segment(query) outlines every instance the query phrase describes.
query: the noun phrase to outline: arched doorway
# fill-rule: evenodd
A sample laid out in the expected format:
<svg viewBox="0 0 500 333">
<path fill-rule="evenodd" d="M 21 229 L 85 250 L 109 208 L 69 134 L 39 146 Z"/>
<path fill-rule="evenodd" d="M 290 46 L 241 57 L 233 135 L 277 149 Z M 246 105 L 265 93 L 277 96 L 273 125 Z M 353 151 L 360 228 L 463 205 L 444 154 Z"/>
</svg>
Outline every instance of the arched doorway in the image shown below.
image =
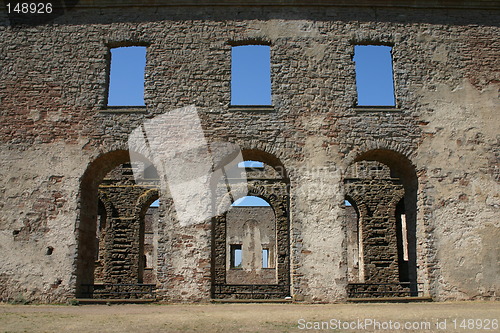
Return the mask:
<svg viewBox="0 0 500 333">
<path fill-rule="evenodd" d="M 131 162 L 128 151 L 122 150 L 108 153 L 101 156 L 89 165 L 82 179 L 80 189 L 80 211 L 78 227 L 78 251 L 76 276 L 77 280 L 77 297 L 87 297 L 121 298 L 136 297 L 143 293 L 144 253 L 144 220 L 146 208 L 159 196 L 158 192 L 159 182 L 157 174 L 145 169 L 150 164 L 137 161 Z M 152 291 L 151 285 L 145 288 Z"/>
<path fill-rule="evenodd" d="M 416 208 L 417 178 L 414 168 L 406 157 L 393 151 L 385 150 L 373 150 L 360 155 L 348 168 L 345 179 L 346 198 L 355 209 L 356 217 L 349 218 L 349 210 L 346 206 L 346 220 L 348 243 L 348 274 L 349 288 L 348 293 L 350 297 L 373 297 L 418 296 L 416 253 Z M 357 232 L 357 242 L 352 239 Z M 358 259 L 352 254 L 357 251 Z"/>
<path fill-rule="evenodd" d="M 238 167 L 245 168 L 247 180 L 248 192 L 247 196 L 242 198 L 234 198 L 234 202 L 228 210 L 213 218 L 213 237 L 212 260 L 213 265 L 212 292 L 214 298 L 239 298 L 243 299 L 274 298 L 283 298 L 290 295 L 290 260 L 289 237 L 289 199 L 288 190 L 289 182 L 284 168 L 276 158 L 269 154 L 253 150 L 242 152 L 244 160 Z"/>
<path fill-rule="evenodd" d="M 359 211 L 354 200 L 347 196 L 344 202 L 346 231 L 347 247 L 347 256 L 348 282 L 355 283 L 364 282 L 363 265 L 362 244 L 360 241 L 360 227 L 359 223 L 360 219 L 359 215 Z"/>
<path fill-rule="evenodd" d="M 155 236 L 155 232 L 158 228 L 157 224 L 158 224 L 160 217 L 160 206 L 159 191 L 155 188 L 154 188 L 147 191 L 138 198 L 136 206 L 136 214 L 140 229 L 139 236 L 139 259 L 138 268 L 139 272 L 138 277 L 138 282 L 146 284 L 157 284 L 157 267 L 156 263 L 157 251 L 157 240 Z"/>
</svg>

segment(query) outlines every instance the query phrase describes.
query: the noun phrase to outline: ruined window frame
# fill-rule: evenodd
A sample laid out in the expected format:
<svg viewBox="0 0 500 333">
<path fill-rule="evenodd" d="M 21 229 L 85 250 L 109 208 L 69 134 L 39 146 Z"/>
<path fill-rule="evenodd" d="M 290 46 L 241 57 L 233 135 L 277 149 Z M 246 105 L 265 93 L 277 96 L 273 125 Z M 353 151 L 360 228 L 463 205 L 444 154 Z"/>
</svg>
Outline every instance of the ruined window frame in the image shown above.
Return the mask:
<svg viewBox="0 0 500 333">
<path fill-rule="evenodd" d="M 243 259 L 243 253 L 242 244 L 230 244 L 230 269 L 242 269 Z M 239 251 L 240 251 L 240 260 L 238 265 L 236 265 L 236 252 Z"/>
<path fill-rule="evenodd" d="M 275 268 L 271 265 L 271 252 L 269 247 L 263 246 L 262 249 L 262 269 L 271 269 Z M 263 259 L 266 258 L 266 260 Z M 266 252 L 266 256 L 265 254 Z"/>
<path fill-rule="evenodd" d="M 355 102 L 353 107 L 354 107 L 356 111 L 365 111 L 369 112 L 374 111 L 391 112 L 396 111 L 400 111 L 398 102 L 397 89 L 394 64 L 394 59 L 393 55 L 395 46 L 394 43 L 388 42 L 365 41 L 359 42 L 351 42 L 352 50 L 352 54 L 351 59 L 353 64 L 354 72 L 354 83 L 356 94 Z M 381 105 L 359 104 L 360 95 L 358 88 L 358 80 L 357 78 L 358 72 L 355 59 L 356 54 L 355 50 L 357 46 L 382 46 L 390 48 L 390 54 L 392 85 L 393 105 Z"/>
<path fill-rule="evenodd" d="M 231 62 L 230 69 L 230 98 L 229 109 L 236 111 L 274 111 L 273 100 L 273 86 L 272 63 L 272 46 L 270 42 L 261 40 L 246 40 L 244 41 L 231 41 L 228 43 L 230 47 L 230 58 Z M 270 85 L 269 90 L 269 104 L 234 104 L 233 99 L 233 90 L 234 92 L 233 83 L 233 51 L 235 47 L 240 47 L 243 46 L 265 46 L 269 48 L 269 81 Z"/>
<path fill-rule="evenodd" d="M 145 96 L 145 92 L 148 62 L 148 55 L 150 44 L 145 42 L 112 42 L 106 44 L 107 51 L 106 58 L 107 62 L 106 65 L 106 79 L 103 105 L 100 111 L 102 113 L 145 113 L 147 109 L 147 105 Z M 109 105 L 109 97 L 111 86 L 112 49 L 123 48 L 128 47 L 145 47 L 145 63 L 143 75 L 143 99 L 144 105 Z"/>
</svg>

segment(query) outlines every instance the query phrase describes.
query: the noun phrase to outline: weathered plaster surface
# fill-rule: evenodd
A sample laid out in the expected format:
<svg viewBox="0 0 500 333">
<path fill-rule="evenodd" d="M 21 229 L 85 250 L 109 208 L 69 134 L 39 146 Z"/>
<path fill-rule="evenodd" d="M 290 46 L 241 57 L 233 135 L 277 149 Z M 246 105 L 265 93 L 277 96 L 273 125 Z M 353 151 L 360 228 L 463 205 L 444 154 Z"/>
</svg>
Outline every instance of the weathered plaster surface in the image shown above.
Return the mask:
<svg viewBox="0 0 500 333">
<path fill-rule="evenodd" d="M 315 301 L 338 301 L 346 298 L 347 274 L 347 247 L 343 203 L 345 196 L 344 180 L 347 168 L 359 158 L 374 159 L 406 172 L 416 172 L 417 183 L 404 185 L 417 196 L 416 236 L 417 276 L 426 286 L 426 293 L 439 299 L 498 298 L 499 249 L 498 240 L 499 221 L 498 62 L 498 10 L 385 7 L 245 7 L 193 7 L 126 8 L 80 8 L 43 25 L 13 27 L 4 12 L 0 12 L 0 109 L 1 113 L 0 246 L 2 257 L 0 264 L 1 298 L 7 300 L 20 295 L 30 300 L 43 302 L 62 301 L 75 296 L 79 237 L 87 226 L 79 224 L 86 213 L 80 207 L 93 193 L 82 193 L 82 179 L 88 179 L 90 189 L 103 178 L 99 171 L 116 166 L 115 154 L 127 148 L 128 135 L 144 121 L 181 107 L 196 105 L 207 142 L 231 142 L 248 151 L 260 151 L 270 156 L 268 163 L 282 164 L 289 176 L 289 206 L 281 209 L 289 224 L 290 293 L 300 299 Z M 209 300 L 213 281 L 212 221 L 196 221 L 190 226 L 180 225 L 168 193 L 163 193 L 155 237 L 157 244 L 155 263 L 160 299 L 180 301 Z M 273 110 L 247 111 L 230 108 L 231 43 L 247 41 L 271 44 Z M 397 108 L 386 111 L 356 109 L 355 67 L 352 58 L 355 43 L 392 44 Z M 110 45 L 148 44 L 145 80 L 146 111 L 142 112 L 105 113 Z M 52 255 L 46 254 L 49 246 L 54 248 Z"/>
<path fill-rule="evenodd" d="M 435 90 L 422 92 L 422 103 L 428 107 L 421 120 L 429 123 L 423 127 L 425 137 L 418 150 L 417 164 L 426 170 L 427 176 L 432 183 L 426 188 L 431 204 L 432 224 L 434 228 L 436 254 L 442 274 L 442 285 L 435 285 L 439 289 L 438 294 L 448 294 L 459 299 L 494 296 L 498 291 L 499 254 L 500 250 L 497 238 L 499 234 L 500 192 L 498 160 L 494 147 L 498 146 L 499 134 L 498 97 L 498 85 L 494 84 L 488 85 L 481 91 L 466 81 L 454 87 L 443 84 L 437 86 Z"/>
<path fill-rule="evenodd" d="M 39 145 L 22 151 L 2 148 L 1 156 L 2 164 L 1 195 L 2 213 L 0 217 L 0 248 L 2 255 L 2 281 L 1 298 L 22 296 L 27 299 L 36 298 L 45 302 L 54 302 L 72 295 L 72 279 L 73 265 L 76 253 L 75 226 L 77 215 L 77 202 L 79 177 L 84 170 L 85 160 L 79 145 L 57 143 L 53 145 Z M 53 248 L 52 255 L 47 252 L 49 247 Z"/>
</svg>

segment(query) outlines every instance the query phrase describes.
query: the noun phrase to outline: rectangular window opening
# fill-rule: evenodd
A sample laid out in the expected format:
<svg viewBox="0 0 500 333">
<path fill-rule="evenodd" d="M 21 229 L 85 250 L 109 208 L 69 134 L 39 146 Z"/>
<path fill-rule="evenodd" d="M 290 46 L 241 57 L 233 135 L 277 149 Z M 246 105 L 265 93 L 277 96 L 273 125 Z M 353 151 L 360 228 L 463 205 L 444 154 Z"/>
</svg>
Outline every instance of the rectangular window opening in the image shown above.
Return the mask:
<svg viewBox="0 0 500 333">
<path fill-rule="evenodd" d="M 265 248 L 263 249 L 262 250 L 262 268 L 270 268 L 269 261 L 269 249 Z"/>
<path fill-rule="evenodd" d="M 108 106 L 144 106 L 144 78 L 146 62 L 146 46 L 131 46 L 129 47 L 119 47 L 110 49 L 111 55 L 110 70 L 108 92 Z"/>
<path fill-rule="evenodd" d="M 379 45 L 356 45 L 354 58 L 356 74 L 356 85 L 358 96 L 358 106 L 396 106 L 395 100 L 394 83 L 392 61 L 392 47 Z"/>
<path fill-rule="evenodd" d="M 230 245 L 230 268 L 242 268 L 242 248 L 241 244 L 234 244 Z"/>
<path fill-rule="evenodd" d="M 232 46 L 231 69 L 231 105 L 236 106 L 252 105 L 259 106 L 271 106 L 271 86 L 270 63 L 270 46 L 264 45 L 245 45 L 241 46 Z"/>
</svg>

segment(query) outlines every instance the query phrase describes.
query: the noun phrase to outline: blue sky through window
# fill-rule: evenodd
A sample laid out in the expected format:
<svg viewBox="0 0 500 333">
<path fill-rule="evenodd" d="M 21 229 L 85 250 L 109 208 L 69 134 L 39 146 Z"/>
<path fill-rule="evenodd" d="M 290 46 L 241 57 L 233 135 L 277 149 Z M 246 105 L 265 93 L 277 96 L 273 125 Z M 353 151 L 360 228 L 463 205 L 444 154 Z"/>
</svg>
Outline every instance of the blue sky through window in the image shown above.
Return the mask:
<svg viewBox="0 0 500 333">
<path fill-rule="evenodd" d="M 363 45 L 356 45 L 354 58 L 356 69 L 356 84 L 358 95 L 358 105 L 363 106 L 394 106 L 395 102 L 392 63 L 391 47 L 387 46 Z"/>
<path fill-rule="evenodd" d="M 263 249 L 262 252 L 262 268 L 269 268 L 269 249 Z"/>
<path fill-rule="evenodd" d="M 232 79 L 231 100 L 233 105 L 271 105 L 270 56 L 270 47 L 263 45 L 236 46 L 232 48 L 232 67 L 240 69 L 232 72 Z M 390 46 L 355 45 L 356 81 L 358 93 L 358 105 L 378 105 L 391 106 L 395 105 L 391 50 Z M 146 47 L 122 47 L 111 49 L 112 57 L 108 106 L 144 106 L 144 71 L 146 60 Z M 261 78 L 266 77 L 265 83 Z"/>
<path fill-rule="evenodd" d="M 234 256 L 234 264 L 233 262 L 234 267 L 241 268 L 242 262 L 242 249 L 235 249 L 233 254 Z"/>
<path fill-rule="evenodd" d="M 111 49 L 111 58 L 110 79 L 108 101 L 108 106 L 144 106 L 144 73 L 146 62 L 146 47 L 134 46 L 136 47 L 120 47 Z"/>
<path fill-rule="evenodd" d="M 235 200 L 235 202 L 231 205 L 233 206 L 237 206 L 241 207 L 246 206 L 256 206 L 261 207 L 266 206 L 270 206 L 268 202 L 261 198 L 253 196 L 246 196 Z"/>
<path fill-rule="evenodd" d="M 263 162 L 255 161 L 247 160 L 249 161 L 245 161 L 238 163 L 238 167 L 241 168 L 251 168 L 260 169 L 264 168 L 264 164 Z"/>
<path fill-rule="evenodd" d="M 247 45 L 232 47 L 231 64 L 231 105 L 271 105 L 271 88 L 270 65 L 270 47 L 265 45 Z"/>
</svg>

